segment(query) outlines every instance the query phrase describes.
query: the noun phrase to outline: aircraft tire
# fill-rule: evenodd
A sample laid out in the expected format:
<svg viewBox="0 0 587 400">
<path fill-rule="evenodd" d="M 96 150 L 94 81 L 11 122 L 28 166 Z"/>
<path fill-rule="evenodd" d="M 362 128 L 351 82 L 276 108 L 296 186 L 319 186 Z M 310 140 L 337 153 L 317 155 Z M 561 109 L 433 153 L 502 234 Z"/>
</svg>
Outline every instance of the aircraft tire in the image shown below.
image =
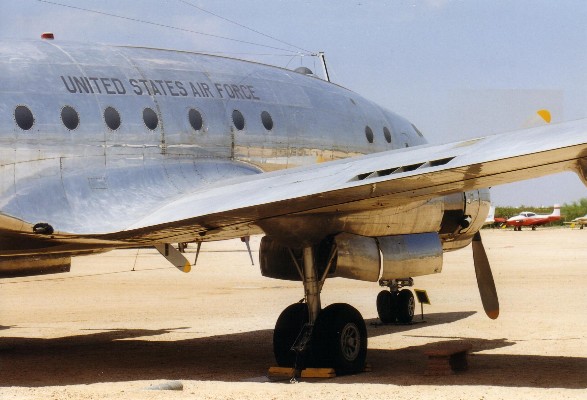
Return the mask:
<svg viewBox="0 0 587 400">
<path fill-rule="evenodd" d="M 393 293 L 388 290 L 384 290 L 378 293 L 376 302 L 377 310 L 379 318 L 382 323 L 392 323 L 396 321 L 397 317 L 397 293 Z"/>
<path fill-rule="evenodd" d="M 306 303 L 294 303 L 284 309 L 277 320 L 273 335 L 273 349 L 275 358 L 278 366 L 287 367 L 293 367 L 296 359 L 296 354 L 291 348 L 305 323 L 309 322 L 309 315 Z"/>
<path fill-rule="evenodd" d="M 347 304 L 341 303 L 335 303 L 323 309 L 316 320 L 313 336 L 313 345 L 315 360 L 319 367 L 335 368 L 337 375 L 351 374 L 362 372 L 364 368 L 367 350 L 367 333 L 364 320 L 358 310 Z"/>
<path fill-rule="evenodd" d="M 398 322 L 403 323 L 410 323 L 413 319 L 415 307 L 415 300 L 413 295 L 411 291 L 407 289 L 402 289 L 398 294 L 397 299 L 398 317 L 397 315 Z"/>
</svg>

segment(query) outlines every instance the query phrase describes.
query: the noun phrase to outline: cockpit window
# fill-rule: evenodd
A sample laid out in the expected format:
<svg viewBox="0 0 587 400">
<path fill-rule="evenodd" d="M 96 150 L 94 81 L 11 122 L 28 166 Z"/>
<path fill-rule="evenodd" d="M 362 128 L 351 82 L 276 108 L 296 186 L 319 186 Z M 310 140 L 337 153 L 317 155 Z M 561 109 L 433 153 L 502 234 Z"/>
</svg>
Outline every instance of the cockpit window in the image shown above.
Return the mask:
<svg viewBox="0 0 587 400">
<path fill-rule="evenodd" d="M 420 137 L 424 137 L 424 135 L 422 133 L 416 126 L 412 124 L 412 126 L 415 131 Z"/>
<path fill-rule="evenodd" d="M 18 126 L 23 130 L 30 130 L 33 126 L 35 121 L 33 115 L 31 111 L 28 107 L 23 105 L 20 105 L 15 108 L 14 115 L 15 120 Z"/>
</svg>

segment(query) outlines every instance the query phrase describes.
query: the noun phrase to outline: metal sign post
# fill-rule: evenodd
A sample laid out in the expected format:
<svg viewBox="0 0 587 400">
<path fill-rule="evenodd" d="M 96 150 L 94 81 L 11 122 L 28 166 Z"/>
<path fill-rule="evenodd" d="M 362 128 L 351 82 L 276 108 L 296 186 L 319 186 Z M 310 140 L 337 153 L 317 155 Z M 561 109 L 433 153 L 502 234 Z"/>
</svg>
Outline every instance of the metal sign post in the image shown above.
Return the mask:
<svg viewBox="0 0 587 400">
<path fill-rule="evenodd" d="M 423 304 L 427 304 L 429 305 L 431 304 L 428 296 L 426 290 L 414 289 L 414 291 L 419 302 L 421 306 L 421 319 L 424 320 L 423 308 Z"/>
</svg>

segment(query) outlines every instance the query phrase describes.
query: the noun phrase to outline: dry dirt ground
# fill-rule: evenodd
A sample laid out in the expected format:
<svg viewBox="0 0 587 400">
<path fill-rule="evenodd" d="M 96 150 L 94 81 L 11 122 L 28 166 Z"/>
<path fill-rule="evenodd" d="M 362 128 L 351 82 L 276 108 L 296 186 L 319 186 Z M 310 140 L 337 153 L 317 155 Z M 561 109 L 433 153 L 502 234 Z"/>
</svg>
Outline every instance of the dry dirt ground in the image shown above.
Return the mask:
<svg viewBox="0 0 587 400">
<path fill-rule="evenodd" d="M 187 275 L 176 270 L 153 250 L 128 250 L 75 259 L 69 274 L 0 280 L 0 399 L 322 399 L 536 399 L 587 399 L 587 230 L 572 230 L 567 228 L 517 232 L 500 230 L 484 231 L 484 240 L 493 268 L 501 305 L 501 315 L 495 322 L 485 317 L 477 291 L 470 248 L 446 254 L 443 274 L 417 278 L 415 287 L 427 290 L 433 304 L 425 307 L 425 322 L 407 326 L 377 325 L 375 298 L 379 290 L 377 284 L 338 279 L 326 281 L 322 303 L 348 302 L 360 310 L 368 324 L 370 372 L 324 380 L 304 380 L 298 384 L 268 381 L 265 374 L 272 364 L 272 331 L 276 318 L 286 306 L 302 298 L 301 284 L 262 278 L 257 266 L 251 266 L 244 244 L 239 241 L 204 244 L 197 267 Z M 425 358 L 421 351 L 426 344 L 463 338 L 474 343 L 468 372 L 441 377 L 424 376 Z M 151 391 L 144 388 L 170 380 L 182 381 L 183 391 Z M 188 248 L 188 257 L 193 258 L 196 246 Z M 253 249 L 260 238 L 253 238 Z"/>
</svg>

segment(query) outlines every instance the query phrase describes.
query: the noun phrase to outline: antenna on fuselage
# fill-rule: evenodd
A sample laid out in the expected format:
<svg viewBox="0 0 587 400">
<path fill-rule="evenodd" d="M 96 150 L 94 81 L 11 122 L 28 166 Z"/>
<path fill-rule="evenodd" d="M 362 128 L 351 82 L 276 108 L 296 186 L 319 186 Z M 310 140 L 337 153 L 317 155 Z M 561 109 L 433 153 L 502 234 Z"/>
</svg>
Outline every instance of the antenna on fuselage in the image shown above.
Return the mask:
<svg viewBox="0 0 587 400">
<path fill-rule="evenodd" d="M 328 71 L 326 63 L 325 56 L 324 52 L 320 52 L 319 51 L 318 56 L 321 62 L 326 81 L 330 82 L 330 80 Z"/>
</svg>

